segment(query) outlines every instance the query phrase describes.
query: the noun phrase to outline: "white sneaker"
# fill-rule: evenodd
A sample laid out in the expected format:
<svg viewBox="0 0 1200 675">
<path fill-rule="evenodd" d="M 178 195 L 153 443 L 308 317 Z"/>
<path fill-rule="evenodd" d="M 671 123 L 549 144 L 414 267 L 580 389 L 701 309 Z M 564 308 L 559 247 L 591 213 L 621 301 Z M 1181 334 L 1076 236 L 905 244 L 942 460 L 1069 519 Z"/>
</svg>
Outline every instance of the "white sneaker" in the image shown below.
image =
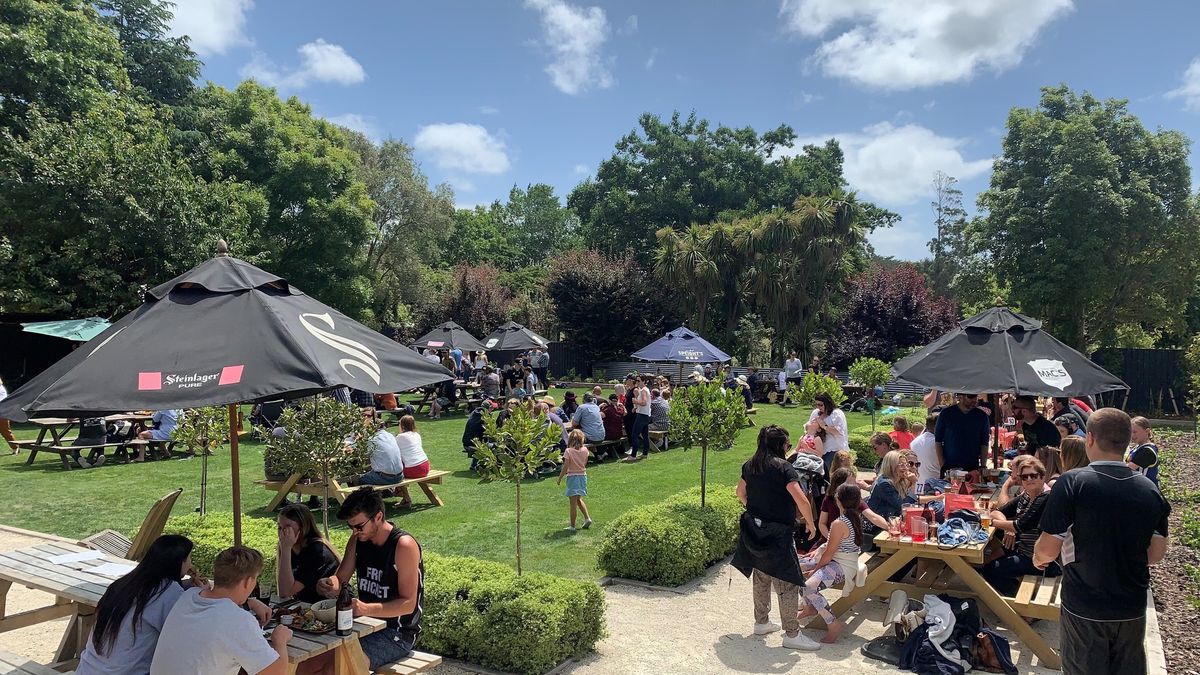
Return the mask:
<svg viewBox="0 0 1200 675">
<path fill-rule="evenodd" d="M 93 468 L 95 467 L 99 467 L 104 465 L 106 461 L 106 455 L 99 455 L 93 464 Z"/>
<path fill-rule="evenodd" d="M 766 635 L 781 630 L 781 625 L 769 622 L 767 623 L 763 623 L 755 624 L 754 629 L 754 635 Z"/>
<path fill-rule="evenodd" d="M 582 525 L 582 529 L 589 529 L 593 522 L 590 518 L 584 521 Z"/>
<path fill-rule="evenodd" d="M 801 632 L 794 637 L 790 637 L 785 635 L 782 641 L 782 646 L 789 649 L 794 649 L 806 651 L 818 651 L 822 646 L 817 642 L 806 636 Z"/>
</svg>

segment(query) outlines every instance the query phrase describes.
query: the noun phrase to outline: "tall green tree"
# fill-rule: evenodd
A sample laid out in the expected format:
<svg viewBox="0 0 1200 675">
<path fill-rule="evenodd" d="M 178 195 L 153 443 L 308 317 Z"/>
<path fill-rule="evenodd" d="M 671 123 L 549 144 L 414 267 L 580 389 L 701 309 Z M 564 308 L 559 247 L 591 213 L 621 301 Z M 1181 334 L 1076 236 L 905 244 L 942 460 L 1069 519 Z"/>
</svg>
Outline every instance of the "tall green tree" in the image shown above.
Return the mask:
<svg viewBox="0 0 1200 675">
<path fill-rule="evenodd" d="M 995 160 L 989 189 L 980 194 L 979 204 L 988 214 L 979 224 L 978 237 L 995 266 L 997 276 L 1011 284 L 1012 299 L 1027 312 L 1048 322 L 1047 328 L 1076 349 L 1111 344 L 1120 325 L 1148 323 L 1170 329 L 1184 325 L 1186 303 L 1196 275 L 1197 218 L 1190 193 L 1189 140 L 1177 131 L 1148 131 L 1122 100 L 1101 101 L 1087 93 L 1077 94 L 1064 85 L 1043 88 L 1037 108 L 1015 108 L 1009 113 L 1002 155 Z"/>
<path fill-rule="evenodd" d="M 935 197 L 931 204 L 934 212 L 935 237 L 927 243 L 933 258 L 927 267 L 931 285 L 934 291 L 940 295 L 945 295 L 949 292 L 952 282 L 968 255 L 968 245 L 966 232 L 967 216 L 962 200 L 962 191 L 957 186 L 957 179 L 941 171 L 936 171 L 933 180 Z"/>
<path fill-rule="evenodd" d="M 487 263 L 507 269 L 504 262 L 516 258 L 519 254 L 515 245 L 500 222 L 500 204 L 497 200 L 490 208 L 478 205 L 473 208 L 456 210 L 453 217 L 454 227 L 451 235 L 445 244 L 443 263 L 451 266 L 461 263 L 476 265 Z"/>
<path fill-rule="evenodd" d="M 528 185 L 524 190 L 515 186 L 511 189 L 508 201 L 495 212 L 499 225 L 513 246 L 513 256 L 504 261 L 496 261 L 510 271 L 530 266 L 543 266 L 550 256 L 575 246 L 577 242 L 578 218 L 567 208 L 562 205 L 552 186 L 542 183 Z"/>
<path fill-rule="evenodd" d="M 201 63 L 190 47 L 188 37 L 169 37 L 168 31 L 175 3 L 161 0 L 95 0 L 95 6 L 100 11 L 102 21 L 113 29 L 122 47 L 125 68 L 131 83 L 159 103 L 178 106 L 194 91 L 194 81 L 200 74 Z"/>
</svg>

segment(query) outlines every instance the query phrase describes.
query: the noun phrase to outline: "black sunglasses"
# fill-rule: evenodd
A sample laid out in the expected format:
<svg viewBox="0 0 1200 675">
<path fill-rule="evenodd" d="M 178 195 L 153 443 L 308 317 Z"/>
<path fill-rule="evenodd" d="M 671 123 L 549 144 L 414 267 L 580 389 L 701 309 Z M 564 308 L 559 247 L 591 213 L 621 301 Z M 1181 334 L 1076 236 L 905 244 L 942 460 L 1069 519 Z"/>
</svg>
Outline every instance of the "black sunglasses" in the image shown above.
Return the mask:
<svg viewBox="0 0 1200 675">
<path fill-rule="evenodd" d="M 1043 477 L 1042 474 L 1022 474 L 1020 477 L 1021 480 L 1024 481 L 1032 480 Z"/>
<path fill-rule="evenodd" d="M 363 522 L 359 524 L 353 524 L 347 523 L 352 530 L 356 532 L 362 532 L 368 524 L 369 525 L 373 520 L 375 515 L 372 515 Z"/>
</svg>

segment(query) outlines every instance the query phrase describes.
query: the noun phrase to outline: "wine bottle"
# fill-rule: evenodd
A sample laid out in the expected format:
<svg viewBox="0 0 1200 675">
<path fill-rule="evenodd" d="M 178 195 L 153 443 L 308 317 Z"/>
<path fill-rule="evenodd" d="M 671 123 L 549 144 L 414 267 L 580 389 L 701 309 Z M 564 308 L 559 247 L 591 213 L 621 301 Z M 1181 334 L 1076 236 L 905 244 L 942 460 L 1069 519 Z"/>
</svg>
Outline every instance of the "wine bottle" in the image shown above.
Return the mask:
<svg viewBox="0 0 1200 675">
<path fill-rule="evenodd" d="M 351 592 L 349 583 L 343 583 L 338 598 L 336 605 L 336 634 L 343 637 L 348 636 L 351 632 L 353 621 L 353 598 Z"/>
</svg>

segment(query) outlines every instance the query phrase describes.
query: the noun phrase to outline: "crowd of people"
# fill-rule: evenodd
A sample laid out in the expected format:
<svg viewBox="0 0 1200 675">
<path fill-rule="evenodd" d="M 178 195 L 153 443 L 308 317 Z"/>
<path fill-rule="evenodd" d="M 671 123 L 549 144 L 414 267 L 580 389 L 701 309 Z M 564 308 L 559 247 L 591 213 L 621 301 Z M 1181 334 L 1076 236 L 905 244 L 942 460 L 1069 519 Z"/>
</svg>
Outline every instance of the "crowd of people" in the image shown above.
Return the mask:
<svg viewBox="0 0 1200 675">
<path fill-rule="evenodd" d="M 288 645 L 292 630 L 280 622 L 264 637 L 263 627 L 272 621 L 272 610 L 255 593 L 265 561 L 261 551 L 244 546 L 233 546 L 216 555 L 211 581 L 196 571 L 192 563 L 193 542 L 180 535 L 161 535 L 133 570 L 110 585 L 97 604 L 94 624 L 75 671 L 80 675 L 124 675 L 130 673 L 173 675 L 180 673 L 281 675 L 290 672 Z M 341 555 L 320 535 L 311 512 L 301 504 L 291 504 L 278 514 L 277 585 L 279 597 L 311 602 L 338 597 L 343 585 L 353 583 L 353 616 L 384 619 L 386 628 L 358 639 L 372 670 L 408 657 L 421 631 L 425 580 L 421 547 L 413 537 L 386 519 L 384 503 L 376 492 L 365 487 L 349 495 L 337 513 L 353 533 Z M 299 663 L 294 673 L 323 674 L 335 672 L 334 652 L 330 651 Z"/>
</svg>

